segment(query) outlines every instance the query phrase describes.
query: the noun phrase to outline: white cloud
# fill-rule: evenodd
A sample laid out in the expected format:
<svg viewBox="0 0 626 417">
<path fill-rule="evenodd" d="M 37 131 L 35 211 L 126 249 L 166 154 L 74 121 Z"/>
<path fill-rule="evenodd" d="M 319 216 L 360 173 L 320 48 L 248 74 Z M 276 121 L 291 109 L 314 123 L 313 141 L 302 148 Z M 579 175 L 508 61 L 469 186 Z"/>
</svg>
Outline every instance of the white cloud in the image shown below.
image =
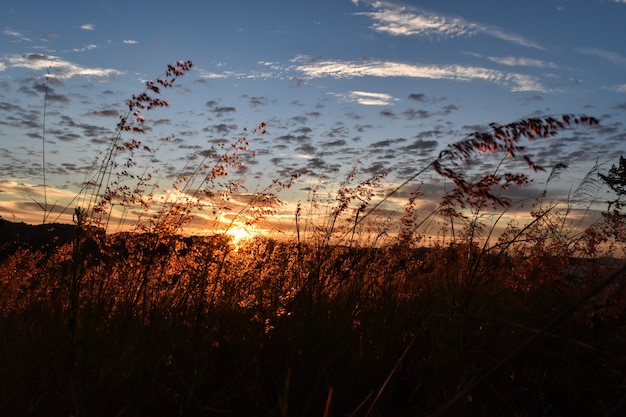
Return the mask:
<svg viewBox="0 0 626 417">
<path fill-rule="evenodd" d="M 622 93 L 626 93 L 626 84 L 622 84 L 614 87 L 613 90 Z M 626 1 L 626 0 L 624 1 L 625 3 Z"/>
<path fill-rule="evenodd" d="M 121 74 L 121 72 L 114 69 L 100 68 L 86 68 L 61 59 L 59 57 L 40 54 L 24 54 L 20 55 L 15 55 L 11 56 L 7 59 L 10 66 L 29 69 L 38 71 L 51 69 L 52 75 L 59 78 L 70 78 L 78 76 L 91 76 L 103 78 Z"/>
<path fill-rule="evenodd" d="M 199 75 L 201 78 L 214 79 L 223 79 L 227 78 L 236 77 L 236 73 L 235 73 L 231 71 L 225 71 L 220 73 L 205 71 L 207 70 L 199 70 Z"/>
<path fill-rule="evenodd" d="M 620 55 L 614 52 L 597 48 L 580 48 L 578 52 L 589 55 L 611 62 L 616 65 L 626 67 L 626 57 Z M 623 1 L 626 2 L 626 0 Z"/>
<path fill-rule="evenodd" d="M 19 37 L 23 36 L 18 32 L 6 29 L 2 33 L 8 36 Z"/>
<path fill-rule="evenodd" d="M 95 30 L 95 26 L 94 25 L 89 23 L 90 24 L 84 24 L 80 26 L 81 29 L 91 31 Z"/>
<path fill-rule="evenodd" d="M 494 37 L 517 44 L 523 46 L 541 50 L 545 50 L 545 48 L 533 41 L 526 39 L 521 36 L 505 32 L 500 29 L 496 27 L 490 26 L 481 26 L 481 32 L 483 32 Z"/>
<path fill-rule="evenodd" d="M 312 60 L 305 56 L 300 56 L 291 61 L 297 64 L 289 69 L 302 73 L 305 77 L 310 79 L 326 77 L 341 78 L 349 78 L 370 76 L 377 77 L 402 77 L 436 79 L 444 79 L 456 81 L 483 81 L 505 86 L 514 91 L 546 91 L 545 87 L 533 77 L 521 74 L 511 73 L 480 67 L 469 67 L 458 65 L 427 65 L 411 64 L 389 61 L 382 61 L 372 60 L 362 61 Z"/>
<path fill-rule="evenodd" d="M 543 49 L 540 45 L 517 35 L 508 33 L 499 28 L 467 21 L 459 17 L 445 16 L 416 9 L 411 9 L 377 1 L 372 5 L 377 11 L 371 12 L 360 12 L 355 14 L 370 17 L 374 22 L 371 27 L 376 31 L 398 36 L 433 36 L 445 38 L 467 36 L 473 36 L 481 33 L 524 46 L 539 49 Z"/>
<path fill-rule="evenodd" d="M 97 46 L 93 44 L 89 44 L 84 47 L 80 48 L 75 48 L 70 51 L 75 52 L 85 52 L 83 51 L 97 49 Z"/>
<path fill-rule="evenodd" d="M 328 93 L 334 95 L 342 101 L 352 102 L 356 102 L 362 105 L 367 105 L 384 106 L 392 104 L 395 101 L 399 100 L 388 94 L 382 93 L 369 92 L 359 91 L 352 91 L 347 93 Z"/>
<path fill-rule="evenodd" d="M 559 67 L 556 64 L 535 59 L 528 58 L 514 57 L 508 56 L 510 57 L 487 57 L 491 61 L 502 65 L 511 66 L 521 66 L 530 67 L 547 68 L 551 68 L 555 69 Z"/>
<path fill-rule="evenodd" d="M 123 43 L 126 44 L 138 44 L 138 41 L 134 40 L 123 40 Z"/>
<path fill-rule="evenodd" d="M 219 73 L 217 72 L 212 72 L 200 69 L 198 71 L 200 78 L 213 79 L 225 79 L 229 78 L 244 79 L 266 79 L 275 78 L 278 76 L 274 73 L 270 72 L 242 72 L 224 71 Z"/>
<path fill-rule="evenodd" d="M 19 32 L 7 29 L 6 28 L 3 32 L 4 35 L 10 36 L 18 39 L 24 41 L 30 41 L 30 39 L 26 37 L 22 34 Z"/>
</svg>

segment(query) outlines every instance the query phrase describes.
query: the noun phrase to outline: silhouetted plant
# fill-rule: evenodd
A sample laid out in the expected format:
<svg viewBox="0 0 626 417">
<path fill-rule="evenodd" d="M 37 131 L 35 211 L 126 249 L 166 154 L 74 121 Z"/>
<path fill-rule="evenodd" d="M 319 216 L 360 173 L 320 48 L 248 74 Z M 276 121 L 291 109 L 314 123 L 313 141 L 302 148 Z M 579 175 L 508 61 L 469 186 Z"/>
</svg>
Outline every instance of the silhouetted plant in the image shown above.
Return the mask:
<svg viewBox="0 0 626 417">
<path fill-rule="evenodd" d="M 610 229 L 614 231 L 614 237 L 621 242 L 626 242 L 626 214 L 620 212 L 625 204 L 624 200 L 626 197 L 626 158 L 620 155 L 619 165 L 613 164 L 606 175 L 599 173 L 597 174 L 602 180 L 611 190 L 615 194 L 615 199 L 607 202 L 608 206 L 606 215 L 606 221 L 609 225 Z"/>
<path fill-rule="evenodd" d="M 160 88 L 171 88 L 178 77 L 182 76 L 191 69 L 194 64 L 190 61 L 179 61 L 174 65 L 168 65 L 163 77 L 156 80 L 146 82 L 146 91 L 138 95 L 134 95 L 127 102 L 128 109 L 125 115 L 121 115 L 114 135 L 100 162 L 100 166 L 93 176 L 85 182 L 85 192 L 93 187 L 93 191 L 87 198 L 87 211 L 91 217 L 106 228 L 110 218 L 113 205 L 119 201 L 125 203 L 138 201 L 147 204 L 143 196 L 145 182 L 149 180 L 149 177 L 139 176 L 136 186 L 132 188 L 123 182 L 124 178 L 136 179 L 128 170 L 134 166 L 133 153 L 142 147 L 141 142 L 134 139 L 125 142 L 123 136 L 125 132 L 140 133 L 144 132 L 143 126 L 145 121 L 142 111 L 148 111 L 153 108 L 169 106 L 169 102 L 154 96 L 160 94 Z M 129 152 L 130 156 L 122 164 L 117 160 L 121 152 Z M 143 149 L 150 152 L 150 148 L 144 145 Z M 122 167 L 122 171 L 116 171 L 118 167 Z"/>
</svg>

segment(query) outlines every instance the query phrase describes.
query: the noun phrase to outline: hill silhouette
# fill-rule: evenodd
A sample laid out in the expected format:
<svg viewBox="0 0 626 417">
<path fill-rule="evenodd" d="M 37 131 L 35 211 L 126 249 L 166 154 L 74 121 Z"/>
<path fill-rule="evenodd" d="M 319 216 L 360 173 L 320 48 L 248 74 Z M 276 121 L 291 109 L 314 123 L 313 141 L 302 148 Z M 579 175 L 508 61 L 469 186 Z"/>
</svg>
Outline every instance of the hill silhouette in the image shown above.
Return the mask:
<svg viewBox="0 0 626 417">
<path fill-rule="evenodd" d="M 35 249 L 46 252 L 51 252 L 56 248 L 72 241 L 76 235 L 75 225 L 69 224 L 56 223 L 32 225 L 21 222 L 11 222 L 0 218 L 0 260 L 6 259 L 20 249 Z"/>
</svg>

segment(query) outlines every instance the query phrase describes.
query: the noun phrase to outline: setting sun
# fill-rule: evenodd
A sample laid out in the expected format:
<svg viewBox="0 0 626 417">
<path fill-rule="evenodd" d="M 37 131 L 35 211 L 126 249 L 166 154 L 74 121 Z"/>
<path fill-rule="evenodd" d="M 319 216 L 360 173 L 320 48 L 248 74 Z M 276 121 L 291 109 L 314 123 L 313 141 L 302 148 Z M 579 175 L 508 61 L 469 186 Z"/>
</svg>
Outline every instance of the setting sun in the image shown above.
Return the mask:
<svg viewBox="0 0 626 417">
<path fill-rule="evenodd" d="M 238 246 L 240 242 L 250 239 L 256 235 L 254 226 L 234 225 L 225 232 L 225 233 L 230 236 L 234 245 Z"/>
</svg>

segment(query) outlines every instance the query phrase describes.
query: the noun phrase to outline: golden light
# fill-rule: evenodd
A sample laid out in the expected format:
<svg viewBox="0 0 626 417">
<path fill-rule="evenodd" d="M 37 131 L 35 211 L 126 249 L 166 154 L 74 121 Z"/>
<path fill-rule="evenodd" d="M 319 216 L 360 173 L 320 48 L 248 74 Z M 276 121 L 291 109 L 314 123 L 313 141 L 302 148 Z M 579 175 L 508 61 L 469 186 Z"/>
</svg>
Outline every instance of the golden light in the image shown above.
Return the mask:
<svg viewBox="0 0 626 417">
<path fill-rule="evenodd" d="M 233 224 L 225 233 L 230 236 L 235 247 L 238 247 L 241 242 L 252 238 L 255 234 L 254 230 L 254 226 L 248 226 Z"/>
</svg>

